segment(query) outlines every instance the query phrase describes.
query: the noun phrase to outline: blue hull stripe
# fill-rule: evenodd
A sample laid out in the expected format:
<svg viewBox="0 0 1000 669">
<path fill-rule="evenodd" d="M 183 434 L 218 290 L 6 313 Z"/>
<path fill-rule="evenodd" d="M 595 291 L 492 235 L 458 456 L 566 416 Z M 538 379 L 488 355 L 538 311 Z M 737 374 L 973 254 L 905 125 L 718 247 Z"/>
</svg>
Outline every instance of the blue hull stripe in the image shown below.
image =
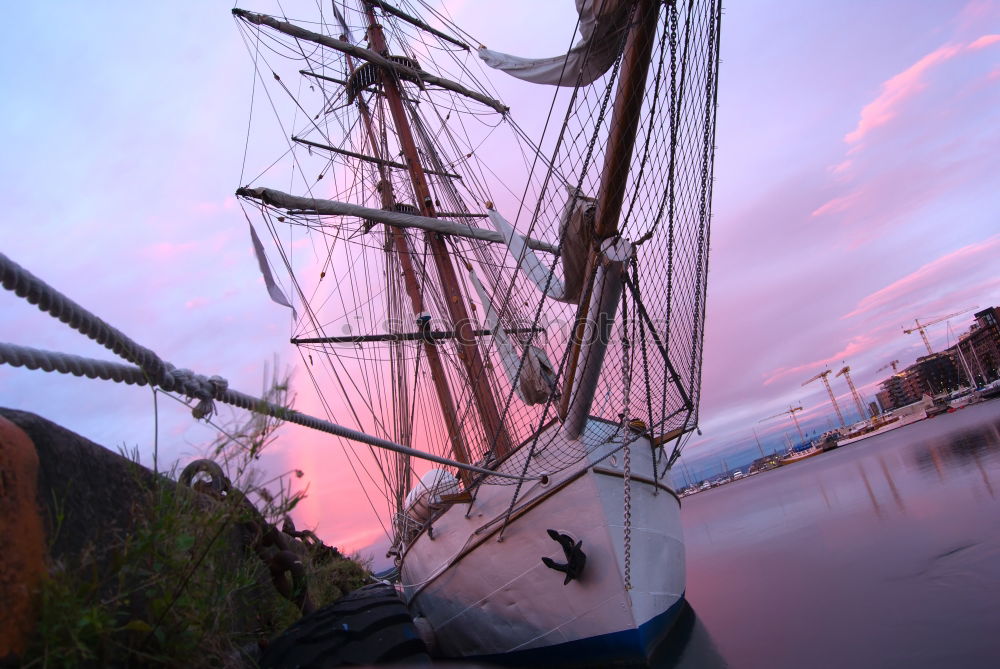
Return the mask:
<svg viewBox="0 0 1000 669">
<path fill-rule="evenodd" d="M 664 612 L 651 619 L 639 627 L 558 644 L 497 655 L 464 658 L 471 662 L 481 661 L 487 663 L 511 666 L 551 666 L 566 667 L 599 666 L 628 666 L 638 664 L 646 664 L 653 653 L 667 636 L 686 603 L 683 596 Z"/>
</svg>

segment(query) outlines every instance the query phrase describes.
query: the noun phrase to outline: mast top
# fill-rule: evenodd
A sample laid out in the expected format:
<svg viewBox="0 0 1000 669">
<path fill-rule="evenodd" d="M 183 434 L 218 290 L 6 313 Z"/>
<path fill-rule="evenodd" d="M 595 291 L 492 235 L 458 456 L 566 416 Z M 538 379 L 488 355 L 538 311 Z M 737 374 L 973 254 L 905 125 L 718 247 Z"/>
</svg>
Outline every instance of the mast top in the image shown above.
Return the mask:
<svg viewBox="0 0 1000 669">
<path fill-rule="evenodd" d="M 450 80 L 427 72 L 421 69 L 415 69 L 372 50 L 351 44 L 346 41 L 311 31 L 271 16 L 233 7 L 232 14 L 237 17 L 256 25 L 263 25 L 295 38 L 328 47 L 377 65 L 399 77 L 438 86 L 477 101 L 504 115 L 509 111 L 509 107 L 497 100 Z"/>
</svg>

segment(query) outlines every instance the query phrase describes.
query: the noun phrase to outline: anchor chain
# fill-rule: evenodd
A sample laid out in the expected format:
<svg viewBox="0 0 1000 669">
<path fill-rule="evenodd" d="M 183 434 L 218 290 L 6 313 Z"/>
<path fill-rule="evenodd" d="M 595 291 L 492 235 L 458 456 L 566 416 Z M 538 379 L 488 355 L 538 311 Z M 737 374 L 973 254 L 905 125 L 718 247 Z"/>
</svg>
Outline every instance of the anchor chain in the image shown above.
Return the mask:
<svg viewBox="0 0 1000 669">
<path fill-rule="evenodd" d="M 297 606 L 303 615 L 313 612 L 316 608 L 308 593 L 308 579 L 302 559 L 303 555 L 310 554 L 315 562 L 342 556 L 336 548 L 327 547 L 309 530 L 297 531 L 290 517 L 285 517 L 281 531 L 266 520 L 263 515 L 241 491 L 234 487 L 219 465 L 210 459 L 200 459 L 187 464 L 179 478 L 180 483 L 222 502 L 233 504 L 238 512 L 242 512 L 242 527 L 252 538 L 250 542 L 252 548 L 267 568 L 273 585 L 279 594 Z M 199 474 L 207 474 L 211 479 L 196 478 Z"/>
<path fill-rule="evenodd" d="M 624 500 L 624 582 L 626 591 L 631 589 L 631 447 L 627 440 L 623 455 L 623 478 Z"/>
<path fill-rule="evenodd" d="M 622 357 L 624 388 L 623 396 L 624 406 L 621 416 L 623 433 L 623 485 L 624 505 L 623 514 L 624 586 L 626 590 L 631 590 L 631 443 L 634 439 L 633 432 L 629 424 L 629 407 L 632 377 L 631 370 L 631 351 L 628 333 L 628 299 L 623 295 L 622 302 L 622 344 L 623 348 Z"/>
</svg>

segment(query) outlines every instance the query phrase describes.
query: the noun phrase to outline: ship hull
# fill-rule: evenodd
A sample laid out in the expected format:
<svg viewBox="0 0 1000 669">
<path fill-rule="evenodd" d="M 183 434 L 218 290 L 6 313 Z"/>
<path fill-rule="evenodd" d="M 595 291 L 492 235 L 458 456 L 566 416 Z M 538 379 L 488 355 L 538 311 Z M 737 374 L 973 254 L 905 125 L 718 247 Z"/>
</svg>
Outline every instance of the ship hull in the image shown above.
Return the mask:
<svg viewBox="0 0 1000 669">
<path fill-rule="evenodd" d="M 812 449 L 788 456 L 779 460 L 779 466 L 786 466 L 793 463 L 798 462 L 823 453 L 824 451 L 819 448 L 813 447 Z"/>
<path fill-rule="evenodd" d="M 838 446 L 845 446 L 906 426 L 924 419 L 927 417 L 926 411 L 903 416 L 875 430 L 853 437 L 838 441 Z"/>
<path fill-rule="evenodd" d="M 626 547 L 624 453 L 611 444 L 585 456 L 580 465 L 550 476 L 547 483 L 526 483 L 504 526 L 514 487 L 507 485 L 483 485 L 473 505 L 458 504 L 433 521 L 432 532 L 422 532 L 406 550 L 401 570 L 403 593 L 412 613 L 431 625 L 438 654 L 447 657 L 488 657 L 508 663 L 542 662 L 554 652 L 563 667 L 641 661 L 649 656 L 669 630 L 683 603 L 685 569 L 679 498 L 655 477 L 649 440 L 641 436 L 632 442 L 629 490 L 630 512 L 628 552 Z M 579 578 L 564 584 L 565 574 L 543 564 L 543 556 L 561 564 L 568 560 L 561 546 L 549 536 L 549 529 L 581 542 L 587 560 Z"/>
<path fill-rule="evenodd" d="M 682 596 L 672 607 L 637 627 L 559 644 L 511 652 L 501 655 L 491 655 L 466 658 L 472 661 L 504 666 L 587 667 L 630 666 L 645 664 L 664 643 L 681 614 L 686 603 Z"/>
</svg>

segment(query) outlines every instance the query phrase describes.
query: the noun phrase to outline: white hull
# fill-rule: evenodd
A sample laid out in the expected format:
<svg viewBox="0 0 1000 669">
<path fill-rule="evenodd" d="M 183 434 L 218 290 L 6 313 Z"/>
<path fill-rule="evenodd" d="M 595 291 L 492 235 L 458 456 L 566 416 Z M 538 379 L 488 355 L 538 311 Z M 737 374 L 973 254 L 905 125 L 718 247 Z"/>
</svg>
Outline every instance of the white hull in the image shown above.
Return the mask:
<svg viewBox="0 0 1000 669">
<path fill-rule="evenodd" d="M 779 462 L 780 465 L 785 465 L 800 461 L 823 453 L 822 449 L 814 447 L 807 450 L 784 457 Z"/>
<path fill-rule="evenodd" d="M 644 647 L 667 626 L 667 611 L 677 611 L 684 595 L 685 571 L 679 500 L 664 484 L 655 485 L 650 444 L 644 436 L 631 443 L 631 512 L 630 571 L 631 589 L 625 589 L 625 571 L 623 450 L 611 457 L 607 456 L 620 442 L 603 446 L 578 464 L 551 476 L 546 486 L 534 481 L 524 485 L 501 540 L 497 540 L 515 488 L 509 485 L 482 485 L 468 519 L 469 504 L 456 504 L 434 522 L 432 535 L 424 531 L 408 548 L 400 571 L 404 596 L 413 614 L 425 618 L 433 629 L 439 654 L 451 657 L 487 656 L 540 649 L 620 633 L 614 640 Z M 550 528 L 580 541 L 587 560 L 581 578 L 564 585 L 564 574 L 543 565 L 542 557 L 565 563 L 563 548 L 546 533 Z M 592 435 L 595 426 L 608 427 L 591 419 L 586 430 Z M 646 653 L 649 647 L 625 649 L 621 652 Z M 557 449 L 565 456 L 565 444 Z"/>
<path fill-rule="evenodd" d="M 924 410 L 906 415 L 900 417 L 894 421 L 880 428 L 856 437 L 838 441 L 838 446 L 845 446 L 877 435 L 882 434 L 919 421 L 924 419 L 928 416 Z"/>
<path fill-rule="evenodd" d="M 958 409 L 963 408 L 974 401 L 976 397 L 972 392 L 957 398 L 949 400 L 948 405 L 950 409 Z"/>
</svg>

